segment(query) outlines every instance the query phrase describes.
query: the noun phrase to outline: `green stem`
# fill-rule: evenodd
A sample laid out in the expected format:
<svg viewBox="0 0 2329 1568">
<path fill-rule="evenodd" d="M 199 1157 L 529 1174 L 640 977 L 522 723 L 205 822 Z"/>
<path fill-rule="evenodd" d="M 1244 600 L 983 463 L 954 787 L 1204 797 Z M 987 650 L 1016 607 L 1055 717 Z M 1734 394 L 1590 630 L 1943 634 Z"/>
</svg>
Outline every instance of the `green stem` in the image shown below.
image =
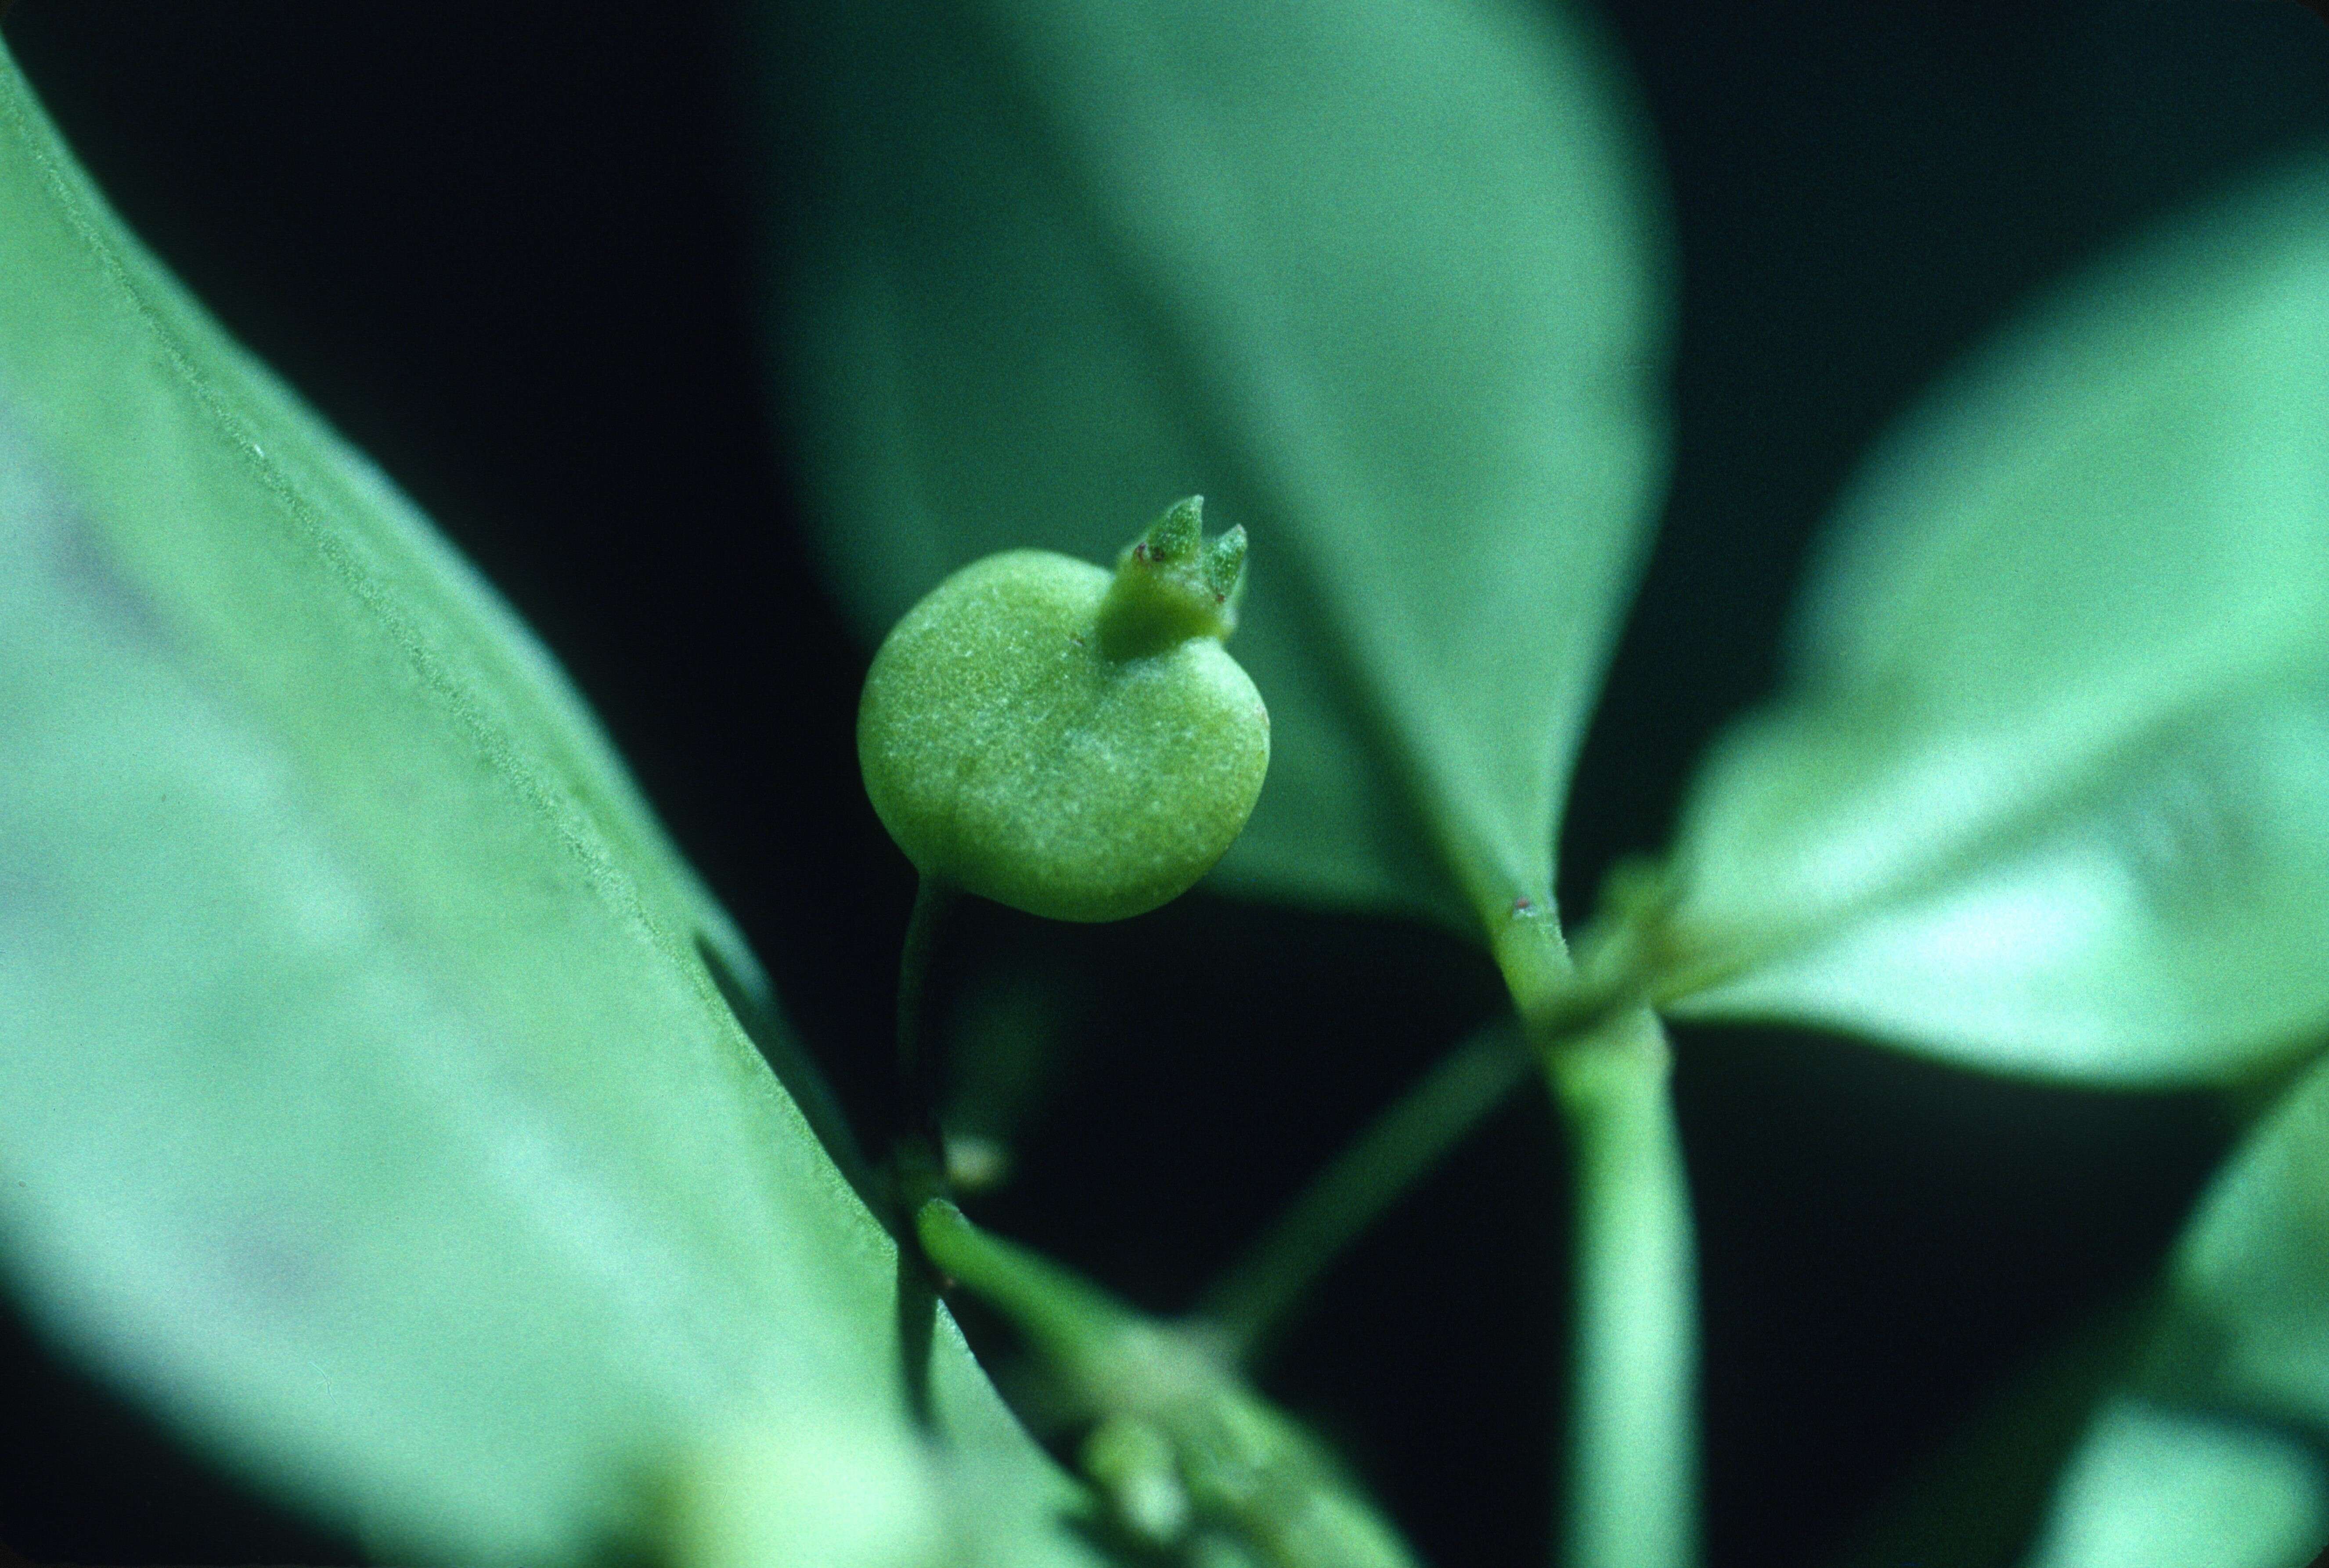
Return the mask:
<svg viewBox="0 0 2329 1568">
<path fill-rule="evenodd" d="M 913 1218 L 926 1256 L 943 1272 L 1001 1311 L 1051 1359 L 1089 1378 L 1095 1365 L 1103 1365 L 1136 1321 L 1130 1313 L 1089 1282 L 1041 1255 L 977 1227 L 951 1202 L 941 1198 L 924 1203 Z"/>
<path fill-rule="evenodd" d="M 926 875 L 919 879 L 901 949 L 897 999 L 898 1103 L 890 1168 L 891 1197 L 901 1220 L 910 1225 L 919 1206 L 946 1191 L 943 1135 L 937 1119 L 941 1065 L 925 1042 L 928 981 L 939 926 L 955 894 L 948 884 Z M 896 1263 L 896 1328 L 903 1390 L 910 1416 L 924 1429 L 935 1429 L 929 1375 L 938 1302 L 936 1283 L 902 1235 Z"/>
<path fill-rule="evenodd" d="M 919 878 L 901 950 L 897 992 L 896 1042 L 900 1103 L 894 1152 L 899 1166 L 900 1200 L 909 1216 L 923 1198 L 937 1194 L 933 1182 L 942 1181 L 944 1148 L 938 1116 L 943 1066 L 927 1042 L 927 989 L 938 931 L 956 895 L 952 885 L 927 874 Z"/>
<path fill-rule="evenodd" d="M 1248 1363 L 1258 1358 L 1336 1256 L 1506 1096 L 1526 1074 L 1532 1059 L 1509 1019 L 1483 1029 L 1437 1065 L 1417 1085 L 1379 1117 L 1330 1164 L 1200 1304 L 1199 1315 L 1221 1335 L 1224 1352 Z"/>
<path fill-rule="evenodd" d="M 1544 1050 L 1544 1074 L 1570 1132 L 1574 1201 L 1576 1334 L 1561 1562 L 1568 1568 L 1685 1568 L 1696 1560 L 1695 1288 L 1693 1228 L 1682 1153 L 1667 1091 L 1671 1052 L 1657 1019 L 1645 1009 L 1621 1015 L 1590 1036 Z"/>
</svg>

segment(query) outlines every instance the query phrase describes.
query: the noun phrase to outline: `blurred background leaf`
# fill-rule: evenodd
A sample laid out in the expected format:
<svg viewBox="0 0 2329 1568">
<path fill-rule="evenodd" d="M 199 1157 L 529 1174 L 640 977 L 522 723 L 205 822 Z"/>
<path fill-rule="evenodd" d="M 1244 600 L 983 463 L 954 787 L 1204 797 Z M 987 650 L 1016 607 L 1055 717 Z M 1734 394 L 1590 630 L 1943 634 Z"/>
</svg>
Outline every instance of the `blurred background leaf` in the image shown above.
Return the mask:
<svg viewBox="0 0 2329 1568">
<path fill-rule="evenodd" d="M 1953 1568 L 2006 1568 L 2022 1561 L 2051 1502 L 2058 1474 L 2078 1446 L 2098 1405 L 2115 1390 L 2154 1322 L 2148 1291 L 2110 1303 L 2055 1340 L 2014 1376 L 1984 1396 L 1983 1404 L 1865 1515 L 1833 1562 L 1834 1568 L 1898 1568 L 1904 1563 L 1947 1562 Z"/>
<path fill-rule="evenodd" d="M 785 81 L 820 99 L 834 153 L 823 203 L 787 261 L 779 339 L 825 506 L 815 519 L 825 567 L 870 640 L 949 570 L 994 549 L 1032 543 L 1108 562 L 1164 502 L 1202 491 L 1213 526 L 1244 523 L 1254 538 L 1249 594 L 1235 645 L 1274 715 L 1273 771 L 1252 822 L 1221 869 L 1225 885 L 1322 904 L 1428 913 L 1464 926 L 1523 896 L 1548 900 L 1558 805 L 1663 486 L 1667 259 L 1644 139 L 1615 57 L 1571 8 L 1441 1 L 1221 8 L 1188 0 L 964 4 L 830 7 L 778 27 Z"/>
<path fill-rule="evenodd" d="M 2103 1408 L 2066 1470 L 2033 1559 L 2035 1568 L 2301 1568 L 2329 1541 L 2329 1056 L 2315 1060 L 2259 1122 L 2213 1180 L 2179 1244 L 2168 1272 L 2158 1326 L 2119 1398 Z"/>
<path fill-rule="evenodd" d="M 642 1530 L 655 1490 L 694 1447 L 740 1423 L 880 1431 L 912 1450 L 897 1349 L 893 1248 L 739 1026 L 706 959 L 757 1009 L 750 958 L 665 842 L 585 712 L 539 645 L 391 486 L 227 339 L 115 221 L 3 55 L 0 59 L 0 1259 L 39 1323 L 229 1462 L 388 1555 L 482 1563 L 580 1561 Z M 1066 1484 L 1006 1415 L 949 1327 L 938 1332 L 935 1384 L 988 1561 L 1081 1560 L 1052 1519 Z M 853 1506 L 877 1512 L 912 1502 L 870 1488 Z"/>
<path fill-rule="evenodd" d="M 2281 1435 L 2124 1398 L 2104 1404 L 2079 1452 L 2073 1455 L 2030 1562 L 2032 1568 L 2307 1568 L 2329 1534 L 2329 1511 L 2324 1508 L 2323 1471 L 2317 1456 Z"/>
<path fill-rule="evenodd" d="M 1801 624 L 1792 696 L 1732 731 L 1709 761 L 1685 816 L 1677 859 L 1684 880 L 1668 934 L 1685 975 L 1701 964 L 1725 981 L 1680 1005 L 1685 1017 L 1795 1019 L 1880 1036 L 1988 1068 L 2132 1084 L 2230 1078 L 2270 1065 L 2329 1020 L 2329 164 L 2317 156 L 2181 220 L 2164 236 L 2094 272 L 1992 347 L 1890 438 L 1844 502 Z"/>
<path fill-rule="evenodd" d="M 2211 1185 L 2180 1244 L 2170 1273 L 2166 1316 L 2145 1385 L 2161 1396 L 2240 1411 L 2305 1433 L 2329 1453 L 2329 1056 L 2317 1059 L 2256 1126 Z"/>
<path fill-rule="evenodd" d="M 2317 1057 L 2260 1118 L 2210 1183 L 2175 1249 L 2164 1282 L 2127 1305 L 2099 1314 L 2012 1388 L 1874 1522 L 1845 1563 L 1857 1568 L 1928 1559 L 1978 1568 L 2023 1560 L 2037 1568 L 2303 1568 L 2329 1541 L 2329 1057 Z"/>
<path fill-rule="evenodd" d="M 2210 1183 L 2176 1246 L 2164 1282 L 2140 1308 L 2105 1312 L 1995 1405 L 1915 1488 L 1884 1511 L 1848 1562 L 1855 1568 L 1927 1556 L 1975 1567 L 2018 1559 L 2026 1538 L 2030 1568 L 2305 1568 L 2329 1542 L 2329 1056 L 2317 1055 L 2252 1127 Z M 2050 1469 L 2055 1477 L 2025 1508 L 2023 1499 Z"/>
<path fill-rule="evenodd" d="M 2118 1402 L 2106 1406 L 2068 1468 L 2033 1560 L 2034 1568 L 2083 1568 L 2128 1563 L 2136 1568 L 2302 1568 L 2329 1542 L 2329 1057 L 2321 1057 L 2261 1119 L 2211 1185 L 2175 1252 L 2153 1343 Z"/>
</svg>

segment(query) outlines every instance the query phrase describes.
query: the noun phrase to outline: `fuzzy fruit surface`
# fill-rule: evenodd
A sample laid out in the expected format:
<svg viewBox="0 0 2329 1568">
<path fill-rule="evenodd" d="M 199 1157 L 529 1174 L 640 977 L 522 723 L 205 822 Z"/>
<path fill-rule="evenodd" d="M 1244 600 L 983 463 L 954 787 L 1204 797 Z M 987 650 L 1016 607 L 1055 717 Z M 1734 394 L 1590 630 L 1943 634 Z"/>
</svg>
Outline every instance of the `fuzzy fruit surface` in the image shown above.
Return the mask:
<svg viewBox="0 0 2329 1568">
<path fill-rule="evenodd" d="M 1019 550 L 989 557 L 954 573 L 909 612 L 883 643 L 868 676 L 859 716 L 859 755 L 870 798 L 885 827 L 922 873 L 1039 915 L 1074 921 L 1109 921 L 1150 910 L 1187 890 L 1237 838 L 1259 795 L 1270 753 L 1268 713 L 1253 684 L 1215 635 L 1189 635 L 1130 657 L 1104 652 L 1099 620 L 1115 576 L 1098 567 L 1050 551 Z"/>
</svg>

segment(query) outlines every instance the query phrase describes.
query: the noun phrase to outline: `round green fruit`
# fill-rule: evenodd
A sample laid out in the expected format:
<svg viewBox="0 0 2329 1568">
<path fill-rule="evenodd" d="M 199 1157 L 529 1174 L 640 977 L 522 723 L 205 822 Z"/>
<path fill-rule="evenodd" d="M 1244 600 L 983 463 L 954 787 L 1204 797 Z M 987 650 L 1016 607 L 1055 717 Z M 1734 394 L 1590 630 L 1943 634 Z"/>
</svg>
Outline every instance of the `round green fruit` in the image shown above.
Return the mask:
<svg viewBox="0 0 2329 1568">
<path fill-rule="evenodd" d="M 1221 643 L 1233 626 L 1245 546 L 1242 529 L 1203 541 L 1197 499 L 1179 502 L 1125 553 L 1115 573 L 1053 552 L 1023 549 L 988 557 L 950 576 L 900 620 L 875 656 L 861 704 L 857 741 L 868 794 L 891 836 L 924 875 L 1039 915 L 1075 921 L 1117 920 L 1156 907 L 1190 887 L 1231 846 L 1251 812 L 1268 763 L 1268 717 L 1256 689 Z"/>
</svg>

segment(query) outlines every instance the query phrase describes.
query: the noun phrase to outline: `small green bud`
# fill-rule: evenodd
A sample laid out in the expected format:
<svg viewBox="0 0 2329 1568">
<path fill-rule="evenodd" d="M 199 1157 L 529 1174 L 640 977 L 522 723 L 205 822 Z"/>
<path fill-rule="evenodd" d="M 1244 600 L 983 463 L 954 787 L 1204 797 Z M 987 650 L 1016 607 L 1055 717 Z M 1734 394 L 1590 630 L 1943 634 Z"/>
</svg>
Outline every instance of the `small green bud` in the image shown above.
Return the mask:
<svg viewBox="0 0 2329 1568">
<path fill-rule="evenodd" d="M 1241 529 L 1205 543 L 1199 500 L 1177 502 L 1124 553 L 1114 574 L 1061 555 L 1029 549 L 991 556 L 950 576 L 903 617 L 875 656 L 861 705 L 857 739 L 868 793 L 885 827 L 923 874 L 1036 915 L 1083 922 L 1123 918 L 1158 906 L 1190 887 L 1234 841 L 1257 800 L 1269 756 L 1268 718 L 1258 692 L 1221 643 L 1232 628 L 1245 549 Z"/>
<path fill-rule="evenodd" d="M 1179 1541 L 1190 1524 L 1191 1504 L 1169 1434 L 1152 1423 L 1132 1416 L 1117 1416 L 1101 1422 L 1083 1442 L 1080 1457 L 1083 1469 L 1110 1499 L 1125 1529 L 1154 1545 L 1169 1546 Z"/>
<path fill-rule="evenodd" d="M 1244 530 L 1236 527 L 1207 545 L 1202 543 L 1202 497 L 1192 496 L 1174 504 L 1119 557 L 1117 573 L 1099 613 L 1099 634 L 1103 651 L 1117 658 L 1138 657 L 1198 636 L 1223 640 L 1234 630 L 1246 548 Z"/>
</svg>

